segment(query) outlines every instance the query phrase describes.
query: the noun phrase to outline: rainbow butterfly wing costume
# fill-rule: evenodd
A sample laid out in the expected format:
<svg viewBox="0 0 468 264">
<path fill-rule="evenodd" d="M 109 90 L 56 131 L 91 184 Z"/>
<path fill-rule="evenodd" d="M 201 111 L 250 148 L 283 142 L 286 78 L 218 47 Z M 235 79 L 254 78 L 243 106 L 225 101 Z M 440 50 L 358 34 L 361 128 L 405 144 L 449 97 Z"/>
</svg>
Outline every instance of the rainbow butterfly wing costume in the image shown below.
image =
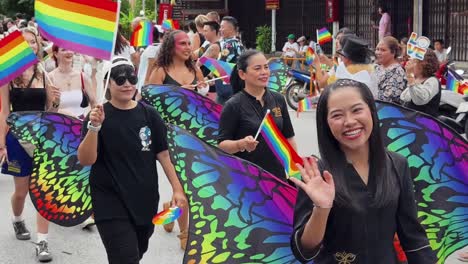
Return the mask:
<svg viewBox="0 0 468 264">
<path fill-rule="evenodd" d="M 292 217 L 296 190 L 278 181 L 272 176 L 251 163 L 227 154 L 216 148 L 216 136 L 221 108 L 213 102 L 189 90 L 153 86 L 148 90 L 164 88 L 158 91 L 143 93 L 146 100 L 153 103 L 168 124 L 168 133 L 171 155 L 179 177 L 189 197 L 191 208 L 190 235 L 184 262 L 216 262 L 295 263 L 289 245 L 289 236 L 292 231 Z M 391 104 L 379 102 L 378 107 L 381 128 L 388 149 L 404 155 L 408 159 L 414 178 L 416 197 L 419 208 L 418 215 L 428 235 L 432 248 L 437 251 L 440 263 L 457 250 L 468 245 L 467 203 L 468 189 L 467 173 L 468 143 L 444 125 L 428 116 Z M 38 199 L 33 198 L 36 208 L 54 216 L 50 219 L 59 224 L 69 226 L 86 219 L 91 209 L 88 181 L 89 168 L 77 165 L 76 152 L 80 137 L 81 121 L 60 114 L 36 112 L 12 113 L 8 121 L 15 136 L 39 146 L 35 151 L 33 181 L 40 183 L 39 191 L 46 190 L 42 195 L 50 200 L 49 204 L 59 208 L 76 208 L 70 215 L 50 210 L 53 206 L 38 207 Z"/>
</svg>

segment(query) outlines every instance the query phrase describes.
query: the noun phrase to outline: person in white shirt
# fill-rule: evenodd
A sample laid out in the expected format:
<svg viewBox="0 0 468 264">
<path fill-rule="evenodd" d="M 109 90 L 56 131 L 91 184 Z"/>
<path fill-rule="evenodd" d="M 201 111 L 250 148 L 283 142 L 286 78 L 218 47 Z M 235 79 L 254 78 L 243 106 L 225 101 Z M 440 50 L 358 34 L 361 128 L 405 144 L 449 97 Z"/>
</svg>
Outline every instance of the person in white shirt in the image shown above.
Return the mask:
<svg viewBox="0 0 468 264">
<path fill-rule="evenodd" d="M 283 48 L 283 57 L 286 58 L 296 58 L 296 53 L 299 52 L 299 46 L 295 41 L 295 36 L 294 34 L 290 34 L 287 38 L 288 40 L 285 44 Z M 292 60 L 286 62 L 290 65 L 292 64 Z"/>
<path fill-rule="evenodd" d="M 439 62 L 440 63 L 442 64 L 447 62 L 447 56 L 448 58 L 447 49 L 444 48 L 444 42 L 442 39 L 438 39 L 434 41 L 434 51 L 436 55 Z"/>
</svg>

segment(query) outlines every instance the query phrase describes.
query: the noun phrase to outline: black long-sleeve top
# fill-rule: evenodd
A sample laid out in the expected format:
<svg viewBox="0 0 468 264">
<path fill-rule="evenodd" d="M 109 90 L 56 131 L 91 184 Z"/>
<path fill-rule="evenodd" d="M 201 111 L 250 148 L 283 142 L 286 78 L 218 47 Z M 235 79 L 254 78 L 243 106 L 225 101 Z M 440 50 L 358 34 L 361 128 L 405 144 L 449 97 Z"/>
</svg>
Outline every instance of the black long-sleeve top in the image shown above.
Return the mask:
<svg viewBox="0 0 468 264">
<path fill-rule="evenodd" d="M 294 230 L 291 240 L 292 250 L 297 259 L 304 263 L 313 260 L 315 264 L 364 264 L 373 264 L 377 263 L 388 264 L 398 263 L 393 245 L 394 234 L 397 233 L 410 264 L 433 264 L 437 262 L 437 258 L 430 247 L 424 230 L 417 218 L 417 212 L 412 181 L 409 168 L 405 158 L 395 153 L 389 153 L 387 160 L 387 171 L 392 170 L 385 175 L 393 175 L 398 178 L 398 185 L 394 187 L 394 191 L 398 193 L 398 199 L 383 208 L 375 208 L 371 206 L 376 175 L 369 175 L 369 181 L 366 186 L 352 165 L 348 164 L 345 170 L 346 180 L 354 204 L 352 208 L 334 204 L 328 218 L 325 235 L 321 245 L 311 250 L 304 249 L 301 244 L 301 238 L 305 227 L 314 209 L 313 203 L 304 191 L 299 191 L 295 208 L 294 223 Z"/>
</svg>

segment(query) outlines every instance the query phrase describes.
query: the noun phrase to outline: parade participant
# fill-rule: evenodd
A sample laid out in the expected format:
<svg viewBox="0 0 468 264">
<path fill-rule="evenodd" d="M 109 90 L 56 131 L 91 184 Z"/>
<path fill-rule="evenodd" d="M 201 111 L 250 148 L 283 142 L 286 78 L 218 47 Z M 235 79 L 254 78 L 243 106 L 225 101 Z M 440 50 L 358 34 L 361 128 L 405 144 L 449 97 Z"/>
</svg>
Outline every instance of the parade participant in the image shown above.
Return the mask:
<svg viewBox="0 0 468 264">
<path fill-rule="evenodd" d="M 61 87 L 61 91 L 60 104 L 58 108 L 58 112 L 64 114 L 83 119 L 84 117 L 85 111 L 88 106 L 94 107 L 96 102 L 95 98 L 96 92 L 96 81 L 95 77 L 96 73 L 96 68 L 93 69 L 91 78 L 79 71 L 73 69 L 74 52 L 61 48 L 54 44 L 52 48 L 53 52 L 53 57 L 56 62 L 57 68 L 48 74 L 55 86 Z"/>
<path fill-rule="evenodd" d="M 408 86 L 402 93 L 400 97 L 406 106 L 415 110 L 426 113 L 433 116 L 437 116 L 437 111 L 440 103 L 441 95 L 441 86 L 438 79 L 434 76 L 439 67 L 438 59 L 433 51 L 428 49 L 423 60 L 414 59 L 410 59 L 406 67 Z"/>
<path fill-rule="evenodd" d="M 194 20 L 196 28 L 196 31 L 199 37 L 199 43 L 198 48 L 192 50 L 195 51 L 198 55 L 199 56 L 203 54 L 206 50 L 210 44 L 207 42 L 205 37 L 203 33 L 204 33 L 204 23 L 210 21 L 208 17 L 204 15 L 198 15 Z M 194 60 L 198 59 L 198 57 L 193 57 Z"/>
<path fill-rule="evenodd" d="M 399 60 L 400 65 L 404 68 L 406 67 L 407 62 L 408 62 L 410 57 L 409 56 L 407 53 L 407 48 L 408 38 L 406 37 L 404 37 L 400 39 L 400 45 L 402 52 L 401 51 L 401 56 L 398 58 Z"/>
<path fill-rule="evenodd" d="M 189 37 L 189 38 L 193 52 L 199 49 L 201 44 L 200 43 L 200 36 L 197 30 L 197 28 L 194 21 L 190 21 L 188 25 L 188 30 L 187 34 Z"/>
<path fill-rule="evenodd" d="M 437 259 L 429 244 L 424 230 L 417 218 L 412 178 L 406 159 L 398 154 L 390 152 L 385 149 L 379 129 L 379 123 L 372 93 L 366 85 L 353 80 L 341 79 L 325 89 L 320 98 L 317 110 L 317 125 L 318 141 L 321 160 L 304 160 L 304 168 L 299 165 L 303 181 L 294 178 L 290 179 L 299 187 L 294 218 L 294 231 L 291 237 L 291 247 L 296 258 L 304 263 L 311 261 L 318 264 L 348 261 L 354 263 L 397 263 L 393 246 L 394 233 L 397 233 L 410 263 L 415 264 L 437 263 Z"/>
<path fill-rule="evenodd" d="M 269 109 L 278 128 L 294 149 L 296 149 L 296 144 L 294 138 L 294 132 L 284 97 L 280 94 L 272 91 L 266 87 L 270 73 L 268 66 L 268 62 L 263 53 L 255 50 L 246 50 L 239 58 L 237 64 L 232 73 L 231 80 L 235 93 L 226 103 L 223 108 L 220 119 L 218 141 L 219 147 L 226 152 L 252 162 L 256 164 L 272 174 L 282 180 L 286 180 L 285 170 L 283 166 L 268 146 L 262 137 L 254 140 L 254 136 L 258 130 L 267 111 Z"/>
<path fill-rule="evenodd" d="M 196 67 L 191 57 L 191 53 L 190 41 L 187 33 L 179 30 L 175 30 L 166 35 L 161 46 L 155 65 L 155 68 L 148 81 L 149 84 L 169 84 L 193 90 L 194 89 L 199 90 L 199 92 L 203 94 L 208 92 L 208 87 L 206 83 L 204 83 L 203 75 L 200 69 Z"/>
<path fill-rule="evenodd" d="M 164 32 L 161 32 L 158 27 L 155 26 L 153 32 L 153 42 L 151 46 L 146 47 L 140 57 L 140 64 L 138 68 L 138 81 L 137 88 L 140 92 L 141 89 L 148 80 L 152 71 L 157 57 L 159 53 L 162 42 L 163 42 Z"/>
<path fill-rule="evenodd" d="M 20 76 L 13 80 L 10 84 L 0 88 L 0 93 L 2 102 L 0 116 L 0 160 L 4 160 L 3 164 L 2 173 L 15 176 L 14 178 L 15 190 L 11 198 L 13 214 L 13 225 L 15 232 L 16 238 L 20 240 L 29 240 L 31 236 L 24 219 L 23 214 L 25 202 L 29 189 L 30 176 L 32 172 L 32 160 L 33 146 L 18 142 L 12 134 L 8 132 L 6 120 L 10 112 L 23 111 L 57 111 L 55 103 L 60 96 L 60 92 L 58 88 L 46 82 L 46 73 L 42 72 L 38 65 L 34 65 L 24 71 Z M 49 223 L 37 212 L 37 233 L 36 256 L 39 261 L 44 262 L 52 260 L 52 256 L 49 250 L 47 237 L 48 233 Z M 22 30 L 23 36 L 36 55 L 40 56 L 41 45 L 38 41 L 36 29 L 26 28 Z"/>
<path fill-rule="evenodd" d="M 220 60 L 230 63 L 236 63 L 238 58 L 244 50 L 244 48 L 242 44 L 237 37 L 239 28 L 237 19 L 231 16 L 223 16 L 220 26 L 220 30 L 222 38 L 221 45 L 221 53 Z M 216 102 L 223 105 L 231 96 L 233 93 L 231 84 L 224 84 L 221 80 L 215 81 L 217 95 Z"/>
<path fill-rule="evenodd" d="M 115 43 L 114 54 L 116 56 L 120 56 L 128 59 L 131 60 L 134 65 L 138 65 L 139 61 L 139 56 L 137 52 L 135 51 L 134 47 L 131 46 L 129 42 L 122 34 L 122 26 L 123 25 L 119 24 Z"/>
<path fill-rule="evenodd" d="M 216 59 L 219 57 L 221 50 L 220 38 L 219 33 L 220 25 L 216 22 L 212 21 L 204 22 L 204 33 L 205 37 L 210 44 L 206 51 L 201 57 L 206 57 Z M 197 66 L 199 66 L 203 73 L 204 77 L 212 78 L 214 77 L 210 70 L 204 66 L 197 62 Z M 211 82 L 208 95 L 214 102 L 216 99 L 216 86 Z"/>
<path fill-rule="evenodd" d="M 398 59 L 401 53 L 401 48 L 397 39 L 390 36 L 386 36 L 378 44 L 376 48 L 375 55 L 377 64 L 375 73 L 376 73 L 378 84 L 378 93 L 377 97 L 379 100 L 401 104 L 400 96 L 402 92 L 406 87 L 407 84 L 406 73 L 402 66 L 399 64 Z"/>
<path fill-rule="evenodd" d="M 350 79 L 359 79 L 367 85 L 372 90 L 374 95 L 377 96 L 377 81 L 374 72 L 374 66 L 371 62 L 371 57 L 370 59 L 371 52 L 366 41 L 354 35 L 348 35 L 350 34 L 341 36 L 341 49 L 337 51 L 341 59 L 342 63 L 339 64 L 334 72 L 330 75 L 319 70 L 316 73 L 317 79 L 320 87 L 324 87 L 335 82 L 336 80 L 345 78 Z M 314 65 L 316 69 L 320 69 L 321 60 L 314 60 Z"/>
<path fill-rule="evenodd" d="M 154 66 L 155 68 L 148 81 L 149 84 L 168 84 L 182 87 L 191 90 L 196 89 L 202 94 L 206 95 L 210 87 L 204 82 L 203 75 L 200 69 L 196 67 L 191 57 L 191 50 L 189 38 L 185 32 L 178 30 L 170 32 L 166 35 L 161 46 L 156 62 Z M 181 248 L 185 250 L 188 236 L 188 210 L 185 210 L 184 212 L 178 220 L 180 232 L 179 236 Z M 175 223 L 171 223 L 163 226 L 167 232 L 172 232 Z M 163 205 L 163 209 L 167 209 L 171 206 L 167 201 Z"/>
<path fill-rule="evenodd" d="M 329 58 L 322 52 L 317 51 L 318 55 L 319 53 L 319 58 L 322 64 L 326 64 L 330 69 L 334 69 L 336 62 L 340 62 L 341 60 L 338 54 L 334 54 L 332 59 Z M 341 49 L 341 45 L 343 36 L 348 35 L 354 35 L 353 31 L 346 27 L 344 27 L 340 29 L 339 30 L 335 37 L 335 51 L 337 51 Z"/>
<path fill-rule="evenodd" d="M 219 13 L 215 11 L 210 11 L 210 12 L 206 14 L 207 18 L 211 21 L 217 22 L 219 24 L 221 21 Z"/>
<path fill-rule="evenodd" d="M 109 87 L 106 93 L 107 103 L 94 108 L 84 123 L 82 133 L 83 139 L 78 149 L 78 159 L 82 165 L 91 165 L 90 181 L 91 195 L 96 223 L 102 241 L 106 250 L 109 263 L 137 264 L 147 250 L 149 240 L 154 231 L 152 218 L 157 212 L 159 199 L 158 186 L 158 175 L 156 167 L 156 159 L 161 164 L 173 190 L 171 206 L 185 207 L 187 203 L 182 187 L 178 180 L 168 152 L 167 137 L 167 131 L 164 122 L 154 108 L 138 103 L 131 98 L 135 96 L 137 79 L 134 68 L 131 62 L 124 58 L 113 58 L 111 70 L 107 71 L 106 78 L 110 78 Z"/>
</svg>

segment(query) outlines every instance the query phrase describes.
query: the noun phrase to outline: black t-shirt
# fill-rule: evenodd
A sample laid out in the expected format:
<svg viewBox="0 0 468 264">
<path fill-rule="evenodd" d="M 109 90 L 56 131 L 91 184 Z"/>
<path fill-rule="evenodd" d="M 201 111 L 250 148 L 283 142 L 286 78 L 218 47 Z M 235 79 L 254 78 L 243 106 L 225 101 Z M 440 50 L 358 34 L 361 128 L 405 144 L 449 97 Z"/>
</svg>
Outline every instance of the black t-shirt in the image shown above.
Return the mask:
<svg viewBox="0 0 468 264">
<path fill-rule="evenodd" d="M 127 110 L 118 109 L 106 102 L 104 109 L 106 117 L 98 136 L 98 153 L 97 160 L 91 169 L 90 180 L 92 202 L 96 221 L 101 221 L 111 219 L 130 219 L 137 225 L 151 225 L 152 217 L 156 214 L 159 200 L 158 185 L 158 176 L 156 166 L 157 153 L 168 149 L 167 142 L 167 129 L 164 122 L 154 108 L 139 103 L 135 108 Z M 83 125 L 82 133 L 83 139 L 87 132 L 87 118 Z"/>
<path fill-rule="evenodd" d="M 253 96 L 244 91 L 239 92 L 230 98 L 224 105 L 220 120 L 218 141 L 219 143 L 225 140 L 238 140 L 250 135 L 254 137 L 266 113 L 267 109 L 270 109 L 270 113 L 279 129 L 286 138 L 290 138 L 294 136 L 294 132 L 285 101 L 281 94 L 266 89 L 263 96 L 264 106 Z M 268 146 L 260 134 L 257 139 L 259 142 L 255 150 L 249 153 L 247 151 L 235 153 L 235 155 L 246 160 L 253 162 L 282 180 L 285 180 L 285 169 Z"/>
</svg>

